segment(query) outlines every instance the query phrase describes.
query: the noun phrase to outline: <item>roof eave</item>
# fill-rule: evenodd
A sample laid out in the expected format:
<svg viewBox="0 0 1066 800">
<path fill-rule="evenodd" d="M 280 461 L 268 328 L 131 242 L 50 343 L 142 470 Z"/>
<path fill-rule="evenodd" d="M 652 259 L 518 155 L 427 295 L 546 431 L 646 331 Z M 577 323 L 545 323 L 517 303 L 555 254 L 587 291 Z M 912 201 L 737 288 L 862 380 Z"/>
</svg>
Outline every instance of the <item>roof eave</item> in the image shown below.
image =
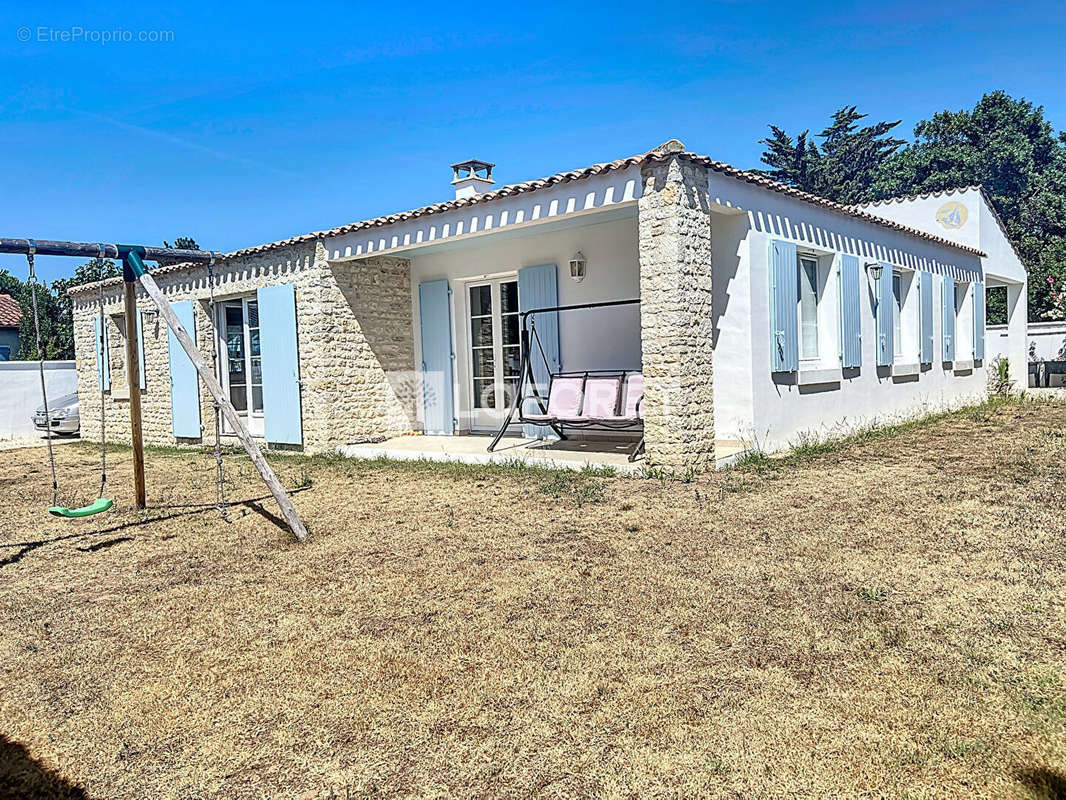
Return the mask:
<svg viewBox="0 0 1066 800">
<path fill-rule="evenodd" d="M 220 255 L 219 262 L 272 251 L 304 243 L 332 238 L 371 228 L 376 228 L 529 192 L 655 161 L 663 161 L 676 156 L 699 163 L 715 171 L 844 215 L 854 217 L 984 258 L 985 253 L 977 249 L 883 218 L 854 206 L 846 206 L 783 184 L 751 170 L 742 170 L 704 155 L 682 150 L 683 146 L 678 140 L 671 140 L 648 152 L 516 184 L 507 185 L 494 190 L 469 197 L 445 201 L 412 210 L 347 224 L 331 229 L 313 232 Z M 104 281 L 73 287 L 67 292 L 70 297 L 96 290 L 101 283 L 105 288 L 120 284 L 122 278 L 112 278 Z M 188 262 L 156 268 L 153 274 L 166 274 L 197 266 Z"/>
</svg>

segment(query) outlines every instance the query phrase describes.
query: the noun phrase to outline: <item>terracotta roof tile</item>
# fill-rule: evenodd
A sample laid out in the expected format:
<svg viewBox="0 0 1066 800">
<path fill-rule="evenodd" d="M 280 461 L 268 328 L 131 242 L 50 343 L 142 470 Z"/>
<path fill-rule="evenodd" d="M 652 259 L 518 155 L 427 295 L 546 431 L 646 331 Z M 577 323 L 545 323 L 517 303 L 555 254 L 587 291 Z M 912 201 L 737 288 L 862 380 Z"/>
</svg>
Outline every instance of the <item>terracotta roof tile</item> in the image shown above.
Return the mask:
<svg viewBox="0 0 1066 800">
<path fill-rule="evenodd" d="M 0 294 L 0 327 L 16 327 L 20 324 L 22 317 L 21 308 L 17 301 L 9 295 L 5 294 Z"/>
<path fill-rule="evenodd" d="M 395 223 L 487 202 L 639 165 L 648 161 L 663 160 L 676 156 L 704 165 L 716 172 L 837 212 L 972 254 L 984 256 L 981 251 L 875 215 L 855 206 L 846 206 L 782 184 L 754 171 L 743 170 L 699 154 L 684 151 L 681 143 L 675 140 L 670 141 L 648 152 L 515 184 L 472 196 L 445 201 L 413 209 L 237 250 L 220 256 L 220 261 L 264 253 L 293 245 L 341 236 L 361 230 L 384 227 Z M 162 266 L 152 270 L 152 274 L 165 274 L 198 266 L 187 262 Z M 72 288 L 69 294 L 79 294 L 96 287 L 95 283 Z M 112 278 L 104 282 L 104 286 L 120 284 L 121 278 Z"/>
</svg>

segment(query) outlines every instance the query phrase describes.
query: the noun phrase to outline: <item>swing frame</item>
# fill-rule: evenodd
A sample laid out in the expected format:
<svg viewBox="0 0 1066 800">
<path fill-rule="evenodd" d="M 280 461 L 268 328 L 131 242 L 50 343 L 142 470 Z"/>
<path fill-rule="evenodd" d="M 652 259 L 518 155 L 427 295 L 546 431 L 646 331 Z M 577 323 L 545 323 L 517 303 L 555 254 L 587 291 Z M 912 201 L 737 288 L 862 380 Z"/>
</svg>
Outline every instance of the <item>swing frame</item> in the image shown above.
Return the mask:
<svg viewBox="0 0 1066 800">
<path fill-rule="evenodd" d="M 30 259 L 32 280 L 37 282 L 32 270 L 32 258 L 36 255 L 120 259 L 123 267 L 123 293 L 126 333 L 126 356 L 132 443 L 133 447 L 136 508 L 141 511 L 147 507 L 145 483 L 139 369 L 139 355 L 136 332 L 136 288 L 138 283 L 151 300 L 189 358 L 216 405 L 231 426 L 276 501 L 289 528 L 296 539 L 302 542 L 308 538 L 308 533 L 292 502 L 226 395 L 214 372 L 204 359 L 144 264 L 145 260 L 166 263 L 200 263 L 212 268 L 219 256 L 216 252 L 177 248 L 0 237 L 0 253 L 25 255 Z M 55 504 L 49 511 L 59 517 L 86 516 L 106 510 L 107 498 L 99 498 L 96 502 L 81 509 L 65 509 Z M 49 418 L 49 450 L 51 454 L 51 427 Z M 46 396 L 42 364 L 42 393 Z M 53 462 L 53 487 L 55 496 L 56 481 Z M 38 356 L 43 357 L 38 340 Z"/>
<path fill-rule="evenodd" d="M 606 432 L 643 428 L 643 419 L 620 418 L 616 420 L 545 419 L 527 418 L 524 407 L 527 401 L 534 400 L 544 417 L 548 415 L 548 399 L 551 382 L 558 378 L 576 377 L 621 376 L 637 372 L 636 370 L 605 369 L 592 369 L 576 371 L 552 371 L 536 330 L 535 315 L 624 306 L 641 304 L 640 298 L 535 308 L 520 312 L 520 362 L 517 387 L 507 415 L 486 451 L 492 453 L 514 422 L 550 428 L 563 441 L 568 439 L 565 428 Z M 531 360 L 533 342 L 536 344 L 546 369 L 548 382 L 548 396 L 541 396 Z M 628 455 L 628 461 L 633 462 L 644 450 L 643 435 Z M 525 394 L 527 384 L 532 393 Z"/>
</svg>

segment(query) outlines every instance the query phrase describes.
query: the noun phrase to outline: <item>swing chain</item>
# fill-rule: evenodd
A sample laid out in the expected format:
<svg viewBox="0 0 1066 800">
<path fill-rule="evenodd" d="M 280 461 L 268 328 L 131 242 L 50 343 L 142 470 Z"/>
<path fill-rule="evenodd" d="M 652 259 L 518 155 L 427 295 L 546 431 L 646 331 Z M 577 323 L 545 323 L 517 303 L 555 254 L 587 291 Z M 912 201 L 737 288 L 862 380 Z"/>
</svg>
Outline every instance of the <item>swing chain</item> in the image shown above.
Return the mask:
<svg viewBox="0 0 1066 800">
<path fill-rule="evenodd" d="M 27 257 L 29 274 L 27 284 L 30 289 L 35 335 L 35 340 L 38 359 L 43 408 L 46 422 L 46 437 L 52 481 L 52 506 L 58 506 L 58 485 L 55 459 L 52 440 L 52 423 L 47 394 L 41 333 L 37 295 L 38 281 L 35 272 L 35 262 L 36 244 L 35 240 L 29 239 Z"/>
<path fill-rule="evenodd" d="M 100 350 L 97 357 L 101 359 L 101 373 L 108 361 L 104 357 L 104 348 L 108 347 L 103 287 L 104 274 L 103 255 L 104 251 L 103 247 L 99 245 L 100 255 L 98 259 L 98 302 L 100 321 Z M 106 436 L 106 411 L 105 382 L 102 377 L 99 382 L 100 400 L 101 456 L 101 475 L 100 490 L 98 497 L 103 498 L 107 479 Z"/>
<path fill-rule="evenodd" d="M 216 399 L 214 403 L 214 455 L 216 464 L 217 482 L 217 501 L 216 506 L 223 520 L 228 522 L 228 508 L 225 497 L 225 480 L 221 442 L 221 428 L 220 407 Z M 215 260 L 213 252 L 207 266 L 209 285 L 209 315 L 213 326 L 218 324 L 216 313 L 214 292 L 215 284 L 214 264 Z M 212 367 L 217 374 L 219 365 L 218 352 L 218 333 L 213 337 L 212 358 Z"/>
</svg>

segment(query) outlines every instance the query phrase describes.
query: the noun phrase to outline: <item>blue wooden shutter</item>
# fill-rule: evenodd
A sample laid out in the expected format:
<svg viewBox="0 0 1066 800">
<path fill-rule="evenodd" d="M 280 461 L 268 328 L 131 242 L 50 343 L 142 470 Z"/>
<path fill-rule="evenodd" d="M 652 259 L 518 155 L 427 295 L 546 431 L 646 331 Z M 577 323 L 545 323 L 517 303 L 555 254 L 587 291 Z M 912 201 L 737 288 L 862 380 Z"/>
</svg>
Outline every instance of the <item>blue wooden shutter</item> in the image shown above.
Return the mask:
<svg viewBox="0 0 1066 800">
<path fill-rule="evenodd" d="M 769 265 L 771 372 L 794 372 L 798 370 L 798 262 L 796 245 L 790 242 L 772 240 L 770 244 Z"/>
<path fill-rule="evenodd" d="M 942 361 L 947 362 L 953 362 L 955 357 L 954 345 L 956 316 L 955 307 L 955 283 L 952 278 L 945 276 L 942 280 Z"/>
<path fill-rule="evenodd" d="M 840 257 L 839 264 L 841 303 L 841 359 L 843 368 L 856 368 L 861 366 L 862 352 L 861 343 L 860 270 L 858 257 L 844 254 Z"/>
<path fill-rule="evenodd" d="M 195 368 L 171 330 L 168 326 L 168 341 L 170 372 L 172 418 L 172 431 L 175 437 L 184 438 L 199 438 L 201 434 L 201 426 L 198 376 Z M 196 338 L 193 304 L 191 300 L 172 304 L 172 309 L 195 344 Z"/>
<path fill-rule="evenodd" d="M 423 282 L 419 286 L 419 298 L 421 337 L 424 424 L 425 433 L 451 435 L 454 431 L 453 376 L 453 362 L 450 291 L 447 279 Z"/>
<path fill-rule="evenodd" d="M 895 299 L 893 289 L 893 270 L 890 265 L 881 263 L 881 275 L 877 285 L 876 325 L 877 329 L 877 365 L 882 366 L 888 366 L 893 364 L 894 349 L 894 311 Z"/>
<path fill-rule="evenodd" d="M 257 289 L 257 300 L 260 323 L 260 346 L 263 396 L 264 434 L 267 442 L 298 445 L 302 444 L 302 430 L 295 287 L 291 283 Z M 254 340 L 251 344 L 251 355 L 256 355 Z"/>
<path fill-rule="evenodd" d="M 919 321 L 920 343 L 920 360 L 922 364 L 931 364 L 933 360 L 934 339 L 933 328 L 933 275 L 927 271 L 920 271 L 919 276 L 919 292 L 920 308 Z"/>
<path fill-rule="evenodd" d="M 985 356 L 985 288 L 983 282 L 976 282 L 973 284 L 974 290 L 974 360 L 983 360 Z"/>
<path fill-rule="evenodd" d="M 142 390 L 146 389 L 145 357 L 142 313 L 138 311 L 136 318 L 136 327 L 138 358 L 139 388 Z"/>
<path fill-rule="evenodd" d="M 106 318 L 98 315 L 94 320 L 97 374 L 98 380 L 98 388 L 102 390 L 109 390 L 111 386 L 108 340 Z"/>
<path fill-rule="evenodd" d="M 530 320 L 534 324 L 548 364 L 545 366 L 538 347 L 531 343 L 530 359 L 537 388 L 543 398 L 547 397 L 551 373 L 558 372 L 561 368 L 559 336 L 559 312 L 534 315 Z M 519 270 L 519 311 L 559 306 L 556 264 L 525 267 Z M 525 425 L 522 433 L 528 438 L 543 438 L 554 435 L 549 427 Z M 525 410 L 531 413 L 541 413 L 535 401 L 527 402 Z"/>
</svg>

